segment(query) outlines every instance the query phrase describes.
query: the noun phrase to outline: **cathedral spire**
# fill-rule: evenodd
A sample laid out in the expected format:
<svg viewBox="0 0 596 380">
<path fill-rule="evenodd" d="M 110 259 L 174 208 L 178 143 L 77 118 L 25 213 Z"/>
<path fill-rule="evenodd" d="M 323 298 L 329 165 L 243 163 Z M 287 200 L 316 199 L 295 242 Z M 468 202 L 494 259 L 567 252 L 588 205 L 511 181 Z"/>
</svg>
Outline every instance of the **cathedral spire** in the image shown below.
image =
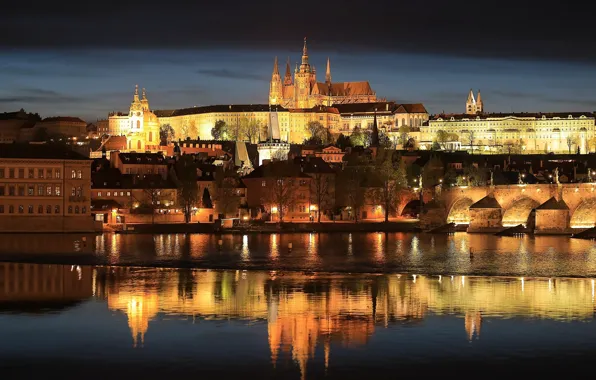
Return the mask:
<svg viewBox="0 0 596 380">
<path fill-rule="evenodd" d="M 136 86 L 135 84 L 135 90 L 133 100 L 135 101 L 139 101 L 138 87 L 138 83 Z"/>
<path fill-rule="evenodd" d="M 276 55 L 274 62 L 273 75 L 279 75 L 278 60 L 277 56 Z"/>
<path fill-rule="evenodd" d="M 292 84 L 292 78 L 290 65 L 290 61 L 289 57 L 288 57 L 286 65 L 286 68 L 284 80 L 284 86 L 291 86 Z"/>
<path fill-rule="evenodd" d="M 330 60 L 328 56 L 327 62 L 325 82 L 328 84 L 331 84 L 331 77 Z"/>
<path fill-rule="evenodd" d="M 302 68 L 306 68 L 309 66 L 308 61 L 307 41 L 306 37 L 305 36 L 304 41 L 304 43 L 302 59 L 302 65 L 301 70 Z"/>
<path fill-rule="evenodd" d="M 473 91 L 474 90 L 470 89 L 468 97 L 467 102 L 471 103 L 475 103 L 475 101 Z"/>
</svg>

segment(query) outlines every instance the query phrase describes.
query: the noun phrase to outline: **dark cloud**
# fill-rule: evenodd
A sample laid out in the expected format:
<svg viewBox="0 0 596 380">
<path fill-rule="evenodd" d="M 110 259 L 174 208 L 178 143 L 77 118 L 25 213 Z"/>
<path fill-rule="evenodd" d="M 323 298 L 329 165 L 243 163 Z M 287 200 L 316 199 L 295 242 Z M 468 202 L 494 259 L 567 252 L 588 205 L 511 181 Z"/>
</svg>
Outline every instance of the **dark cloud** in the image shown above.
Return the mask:
<svg viewBox="0 0 596 380">
<path fill-rule="evenodd" d="M 86 100 L 80 97 L 71 96 L 59 93 L 55 91 L 38 88 L 21 88 L 11 91 L 10 95 L 0 95 L 0 104 L 5 104 L 9 105 L 14 104 L 31 104 L 42 103 L 50 105 L 77 103 L 84 103 Z"/>
<path fill-rule="evenodd" d="M 306 35 L 318 49 L 364 53 L 368 50 L 427 53 L 446 55 L 540 60 L 596 62 L 596 53 L 591 16 L 596 7 L 593 2 L 569 0 L 563 4 L 523 0 L 509 0 L 472 2 L 468 0 L 435 0 L 400 2 L 386 0 L 367 2 L 352 0 L 329 0 L 315 6 L 311 3 L 258 1 L 246 2 L 193 2 L 173 0 L 164 3 L 153 0 L 142 2 L 105 0 L 92 7 L 83 2 L 33 0 L 26 2 L 10 2 L 4 5 L 0 18 L 0 46 L 4 48 L 64 48 L 181 49 L 243 48 L 248 49 L 295 49 Z"/>
<path fill-rule="evenodd" d="M 196 71 L 198 74 L 227 79 L 242 80 L 250 80 L 267 81 L 270 79 L 263 75 L 241 72 L 237 72 L 225 69 L 201 69 Z"/>
</svg>

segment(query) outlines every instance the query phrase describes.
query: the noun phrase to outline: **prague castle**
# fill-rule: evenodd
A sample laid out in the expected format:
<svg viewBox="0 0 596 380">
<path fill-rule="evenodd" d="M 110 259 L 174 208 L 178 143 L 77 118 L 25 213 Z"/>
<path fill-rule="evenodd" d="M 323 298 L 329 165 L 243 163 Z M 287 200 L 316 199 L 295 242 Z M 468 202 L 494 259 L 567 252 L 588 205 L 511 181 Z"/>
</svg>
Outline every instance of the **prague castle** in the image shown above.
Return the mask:
<svg viewBox="0 0 596 380">
<path fill-rule="evenodd" d="M 321 105 L 331 106 L 336 104 L 357 103 L 369 103 L 377 101 L 377 97 L 367 81 L 357 82 L 332 82 L 330 60 L 327 59 L 325 82 L 317 82 L 316 69 L 310 65 L 305 37 L 302 57 L 300 66 L 296 66 L 293 80 L 290 70 L 289 59 L 286 65 L 286 70 L 283 82 L 280 75 L 277 57 L 275 59 L 269 94 L 269 105 L 280 105 L 286 108 L 306 109 Z"/>
</svg>

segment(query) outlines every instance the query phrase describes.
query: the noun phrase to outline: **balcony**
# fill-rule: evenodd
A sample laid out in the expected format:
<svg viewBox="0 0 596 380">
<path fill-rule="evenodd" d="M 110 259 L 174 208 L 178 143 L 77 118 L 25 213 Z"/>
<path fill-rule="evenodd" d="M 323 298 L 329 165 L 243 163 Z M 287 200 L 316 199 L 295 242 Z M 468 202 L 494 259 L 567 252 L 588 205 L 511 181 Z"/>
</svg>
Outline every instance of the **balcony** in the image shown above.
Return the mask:
<svg viewBox="0 0 596 380">
<path fill-rule="evenodd" d="M 84 196 L 69 196 L 69 202 L 86 202 L 87 200 L 88 199 Z"/>
</svg>

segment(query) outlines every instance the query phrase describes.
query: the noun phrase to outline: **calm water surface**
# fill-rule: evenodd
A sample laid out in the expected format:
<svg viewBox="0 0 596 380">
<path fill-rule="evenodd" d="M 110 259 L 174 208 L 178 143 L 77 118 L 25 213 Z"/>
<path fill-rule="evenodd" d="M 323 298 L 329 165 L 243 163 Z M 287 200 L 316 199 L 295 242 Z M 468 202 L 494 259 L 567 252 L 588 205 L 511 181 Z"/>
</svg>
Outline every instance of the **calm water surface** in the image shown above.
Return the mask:
<svg viewBox="0 0 596 380">
<path fill-rule="evenodd" d="M 0 235 L 0 260 L 37 261 L 58 263 L 194 267 L 216 269 L 287 270 L 339 272 L 378 273 L 444 274 L 538 276 L 596 277 L 596 247 L 595 242 L 556 236 L 528 237 L 498 237 L 490 235 L 458 233 L 454 235 L 436 235 L 405 233 L 360 233 L 330 234 L 289 234 L 210 235 L 206 234 L 138 235 L 108 234 L 84 237 L 76 235 Z M 58 260 L 62 256 L 76 251 L 75 255 Z"/>
<path fill-rule="evenodd" d="M 213 270 L 4 263 L 0 265 L 0 372 L 4 378 L 44 378 L 50 375 L 76 379 L 135 378 L 233 378 L 328 379 L 420 377 L 435 371 L 444 376 L 473 377 L 500 374 L 512 376 L 525 373 L 547 377 L 562 369 L 573 378 L 591 367 L 596 353 L 595 288 L 594 280 L 589 278 L 558 278 L 419 275 L 407 274 L 335 274 L 274 271 Z M 120 242 L 120 261 L 128 246 Z M 420 246 L 430 246 L 430 241 L 420 242 Z M 407 242 L 411 250 L 413 236 Z M 396 240 L 390 240 L 394 251 Z"/>
</svg>

